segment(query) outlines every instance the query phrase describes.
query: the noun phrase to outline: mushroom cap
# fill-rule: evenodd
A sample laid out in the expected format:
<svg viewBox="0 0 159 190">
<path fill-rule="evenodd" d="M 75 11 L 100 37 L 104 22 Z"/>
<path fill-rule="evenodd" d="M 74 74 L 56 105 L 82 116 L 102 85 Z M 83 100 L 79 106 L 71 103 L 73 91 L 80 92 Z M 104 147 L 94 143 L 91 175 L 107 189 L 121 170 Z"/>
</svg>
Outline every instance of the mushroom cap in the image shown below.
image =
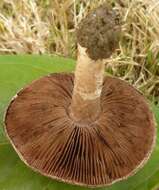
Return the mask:
<svg viewBox="0 0 159 190">
<path fill-rule="evenodd" d="M 109 58 L 114 51 L 114 50 L 118 48 L 119 44 L 119 40 L 121 35 L 121 31 L 120 20 L 118 16 L 116 11 L 106 4 L 104 4 L 89 13 L 80 23 L 77 29 L 77 40 L 79 44 L 83 47 L 87 48 L 87 52 L 90 58 L 94 60 L 100 59 L 104 59 Z"/>
<path fill-rule="evenodd" d="M 155 142 L 155 128 L 153 116 L 145 99 L 137 90 L 125 82 L 119 79 L 109 77 L 105 77 L 101 97 L 101 106 L 102 110 L 99 118 L 91 124 L 83 125 L 74 122 L 69 116 L 69 107 L 71 102 L 74 80 L 74 74 L 53 74 L 44 77 L 34 82 L 19 92 L 9 105 L 6 115 L 5 122 L 6 126 L 5 129 L 9 139 L 21 159 L 30 167 L 35 171 L 39 172 L 44 175 L 58 180 L 73 184 L 92 187 L 99 186 L 105 186 L 128 177 L 133 174 L 141 167 L 145 164 L 151 153 Z"/>
</svg>

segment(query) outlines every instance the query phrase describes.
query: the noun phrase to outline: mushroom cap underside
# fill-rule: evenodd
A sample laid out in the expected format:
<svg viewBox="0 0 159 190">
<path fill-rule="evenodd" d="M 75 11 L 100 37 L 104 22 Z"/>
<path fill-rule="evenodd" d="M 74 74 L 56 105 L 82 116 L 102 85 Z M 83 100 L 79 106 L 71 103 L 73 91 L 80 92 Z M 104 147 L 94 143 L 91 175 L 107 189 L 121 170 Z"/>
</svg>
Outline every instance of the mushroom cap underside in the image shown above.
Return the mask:
<svg viewBox="0 0 159 190">
<path fill-rule="evenodd" d="M 46 176 L 69 183 L 92 187 L 97 186 L 106 186 L 122 179 L 126 178 L 136 172 L 147 160 L 152 150 L 155 140 L 155 129 L 153 116 L 144 97 L 134 88 L 125 82 L 117 78 L 105 77 L 101 97 L 101 113 L 98 119 L 91 124 L 81 125 L 73 121 L 69 116 L 69 107 L 71 103 L 72 94 L 74 83 L 74 74 L 52 74 L 35 81 L 18 93 L 16 98 L 12 100 L 7 111 L 5 121 L 6 126 L 5 129 L 11 143 L 22 160 L 35 171 L 37 171 Z"/>
</svg>

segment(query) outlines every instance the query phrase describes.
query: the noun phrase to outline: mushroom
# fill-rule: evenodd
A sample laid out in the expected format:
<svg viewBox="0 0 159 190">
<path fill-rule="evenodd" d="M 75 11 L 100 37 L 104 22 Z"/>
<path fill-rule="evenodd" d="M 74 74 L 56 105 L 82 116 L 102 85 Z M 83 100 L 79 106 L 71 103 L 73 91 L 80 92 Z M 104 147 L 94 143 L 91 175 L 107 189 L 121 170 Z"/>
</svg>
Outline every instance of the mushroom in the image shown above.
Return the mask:
<svg viewBox="0 0 159 190">
<path fill-rule="evenodd" d="M 77 30 L 78 52 L 77 64 L 75 74 L 67 73 L 54 73 L 39 79 L 35 81 L 20 91 L 17 95 L 11 102 L 7 110 L 5 121 L 5 131 L 11 143 L 23 162 L 34 170 L 48 177 L 73 184 L 92 187 L 106 186 L 118 181 L 122 180 L 133 174 L 146 163 L 153 149 L 155 142 L 155 127 L 153 115 L 150 110 L 147 101 L 142 94 L 126 82 L 122 80 L 104 75 L 104 63 L 103 59 L 109 58 L 118 46 L 121 30 L 115 11 L 107 5 L 102 5 L 87 15 L 81 22 Z"/>
</svg>

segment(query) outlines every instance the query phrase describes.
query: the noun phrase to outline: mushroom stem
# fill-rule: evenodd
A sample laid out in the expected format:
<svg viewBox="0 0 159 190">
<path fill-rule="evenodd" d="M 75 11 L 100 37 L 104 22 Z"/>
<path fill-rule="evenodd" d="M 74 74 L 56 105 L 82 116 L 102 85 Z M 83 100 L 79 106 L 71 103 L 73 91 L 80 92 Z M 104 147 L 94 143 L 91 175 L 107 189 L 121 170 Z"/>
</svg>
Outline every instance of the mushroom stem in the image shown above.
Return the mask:
<svg viewBox="0 0 159 190">
<path fill-rule="evenodd" d="M 71 117 L 76 121 L 82 123 L 88 123 L 92 122 L 97 119 L 99 115 L 101 110 L 100 101 L 100 97 L 102 89 L 103 80 L 104 74 L 104 64 L 102 60 L 103 59 L 94 60 L 89 57 L 86 51 L 87 49 L 83 47 L 78 44 L 78 56 L 76 69 L 75 74 L 74 86 L 72 100 L 71 104 L 70 113 Z"/>
</svg>

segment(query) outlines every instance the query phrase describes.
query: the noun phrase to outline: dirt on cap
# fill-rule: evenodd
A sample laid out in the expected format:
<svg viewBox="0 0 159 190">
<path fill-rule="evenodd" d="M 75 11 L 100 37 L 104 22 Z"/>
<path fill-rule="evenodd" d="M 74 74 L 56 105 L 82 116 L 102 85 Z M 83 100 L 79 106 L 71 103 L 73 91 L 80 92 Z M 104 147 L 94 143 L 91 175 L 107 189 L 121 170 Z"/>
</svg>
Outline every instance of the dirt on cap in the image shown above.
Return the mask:
<svg viewBox="0 0 159 190">
<path fill-rule="evenodd" d="M 116 11 L 112 10 L 112 7 L 111 7 L 106 4 L 104 4 L 88 14 L 81 22 L 78 27 L 77 30 L 77 40 L 80 45 L 87 48 L 87 52 L 90 58 L 94 59 L 93 60 L 109 58 L 114 51 L 118 46 L 121 34 L 121 30 L 119 18 Z"/>
</svg>

